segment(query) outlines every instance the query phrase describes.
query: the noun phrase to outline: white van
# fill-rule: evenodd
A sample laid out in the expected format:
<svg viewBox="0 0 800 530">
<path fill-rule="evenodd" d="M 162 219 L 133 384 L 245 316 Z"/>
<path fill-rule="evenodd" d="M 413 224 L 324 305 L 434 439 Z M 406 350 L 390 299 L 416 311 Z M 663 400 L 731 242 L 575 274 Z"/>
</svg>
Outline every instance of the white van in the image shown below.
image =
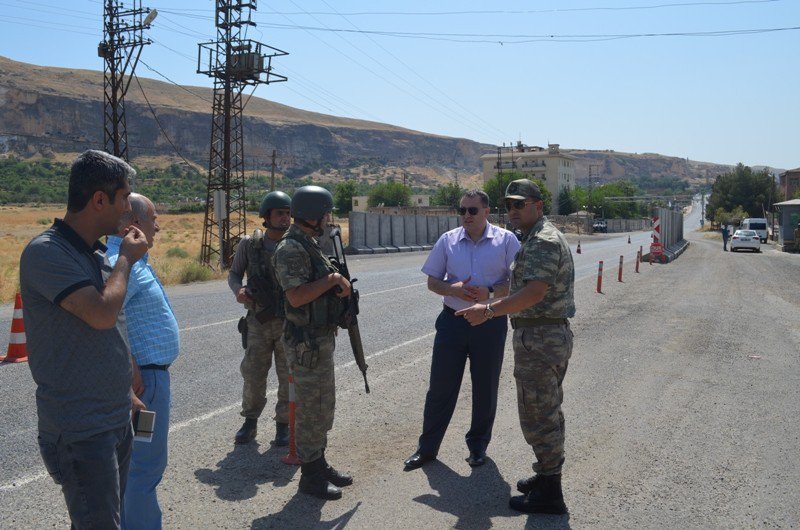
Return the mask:
<svg viewBox="0 0 800 530">
<path fill-rule="evenodd" d="M 766 218 L 745 218 L 742 222 L 739 228 L 743 230 L 753 230 L 757 232 L 760 238 L 762 243 L 766 243 L 768 236 L 768 223 Z"/>
</svg>

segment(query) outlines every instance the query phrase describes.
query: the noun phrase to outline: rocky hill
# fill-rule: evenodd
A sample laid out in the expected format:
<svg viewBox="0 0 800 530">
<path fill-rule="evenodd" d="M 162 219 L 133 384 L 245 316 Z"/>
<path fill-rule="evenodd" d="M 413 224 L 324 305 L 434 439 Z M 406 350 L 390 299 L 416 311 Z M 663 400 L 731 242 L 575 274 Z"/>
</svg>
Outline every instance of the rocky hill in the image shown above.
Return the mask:
<svg viewBox="0 0 800 530">
<path fill-rule="evenodd" d="M 278 149 L 281 173 L 290 178 L 334 179 L 344 174 L 372 180 L 406 172 L 416 186 L 427 187 L 451 180 L 457 172 L 462 185 L 478 184 L 480 180 L 479 156 L 496 150 L 494 146 L 465 139 L 440 136 L 375 122 L 338 117 L 306 111 L 253 97 L 245 108 L 245 156 L 248 169 L 265 171 L 269 167 L 272 150 Z M 65 159 L 85 149 L 103 147 L 103 72 L 35 66 L 0 57 L 0 155 L 14 154 L 23 158 L 51 157 Z M 201 169 L 207 167 L 210 133 L 211 89 L 199 87 L 182 87 L 150 79 L 141 79 L 144 91 L 166 133 L 184 157 Z M 579 182 L 587 179 L 591 171 L 594 180 L 604 181 L 641 176 L 653 177 L 670 176 L 696 183 L 727 170 L 727 166 L 653 154 L 634 154 L 609 151 L 566 150 L 578 157 L 576 173 Z M 131 159 L 139 165 L 166 165 L 180 159 L 164 137 L 135 80 L 125 100 Z"/>
</svg>

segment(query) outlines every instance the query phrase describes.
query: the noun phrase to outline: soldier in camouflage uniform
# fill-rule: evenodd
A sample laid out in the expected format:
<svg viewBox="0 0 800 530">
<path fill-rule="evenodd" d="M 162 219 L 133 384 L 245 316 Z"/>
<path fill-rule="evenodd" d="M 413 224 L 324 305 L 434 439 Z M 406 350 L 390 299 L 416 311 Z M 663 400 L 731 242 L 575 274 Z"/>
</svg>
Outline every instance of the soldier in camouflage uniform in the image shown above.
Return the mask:
<svg viewBox="0 0 800 530">
<path fill-rule="evenodd" d="M 341 488 L 352 484 L 352 478 L 335 470 L 324 458 L 328 431 L 332 428 L 335 408 L 334 354 L 336 326 L 343 307 L 341 299 L 350 295 L 350 282 L 340 274 L 320 249 L 315 237 L 320 237 L 333 209 L 333 198 L 328 190 L 315 186 L 305 186 L 297 189 L 292 199 L 291 211 L 294 222 L 278 245 L 274 257 L 275 272 L 279 283 L 284 292 L 285 322 L 283 340 L 294 379 L 296 395 L 296 443 L 298 456 L 302 463 L 299 491 L 327 500 L 341 499 Z"/>
<path fill-rule="evenodd" d="M 561 489 L 561 472 L 564 459 L 564 417 L 561 410 L 563 395 L 562 387 L 573 345 L 573 335 L 567 319 L 574 316 L 574 268 L 572 255 L 564 235 L 542 215 L 543 202 L 539 187 L 526 178 L 509 183 L 505 197 L 510 220 L 523 234 L 522 247 L 513 263 L 509 296 L 487 304 L 478 304 L 456 313 L 465 316 L 472 325 L 477 325 L 496 315 L 511 314 L 518 407 L 521 427 L 526 440 L 531 446 L 538 461 L 532 465 L 536 475 L 517 482 L 517 489 L 524 494 L 510 499 L 510 508 L 529 513 L 565 514 L 567 510 Z"/>
<path fill-rule="evenodd" d="M 278 394 L 275 410 L 276 432 L 274 446 L 285 446 L 289 444 L 288 411 L 288 365 L 281 340 L 283 329 L 283 304 L 281 294 L 273 272 L 272 258 L 275 248 L 290 224 L 290 208 L 291 198 L 283 192 L 275 191 L 267 194 L 262 201 L 259 214 L 264 220 L 265 234 L 260 230 L 256 230 L 252 237 L 245 236 L 238 245 L 228 277 L 228 283 L 238 302 L 247 308 L 247 316 L 239 323 L 246 352 L 240 368 L 244 381 L 241 414 L 246 420 L 235 436 L 235 444 L 246 444 L 253 440 L 257 433 L 257 422 L 267 402 L 266 396 L 267 376 L 272 365 L 273 353 L 278 381 Z M 241 285 L 246 273 L 247 286 Z"/>
</svg>

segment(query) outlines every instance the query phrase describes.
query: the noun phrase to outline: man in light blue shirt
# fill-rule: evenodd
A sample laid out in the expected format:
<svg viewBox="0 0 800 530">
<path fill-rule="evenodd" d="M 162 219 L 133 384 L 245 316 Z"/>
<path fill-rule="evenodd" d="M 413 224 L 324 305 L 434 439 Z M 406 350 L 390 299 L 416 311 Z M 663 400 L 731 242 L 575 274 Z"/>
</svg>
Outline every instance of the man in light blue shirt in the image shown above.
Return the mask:
<svg viewBox="0 0 800 530">
<path fill-rule="evenodd" d="M 422 433 L 419 439 L 417 451 L 405 461 L 406 470 L 416 469 L 435 458 L 455 408 L 466 363 L 469 358 L 472 384 L 472 422 L 466 437 L 469 454 L 467 461 L 472 467 L 484 465 L 486 448 L 490 440 L 496 409 L 498 388 L 507 332 L 507 318 L 489 319 L 480 326 L 472 327 L 464 318 L 455 316 L 455 311 L 469 307 L 478 301 L 488 301 L 493 296 L 504 296 L 508 291 L 511 264 L 521 245 L 513 233 L 488 223 L 489 199 L 484 191 L 470 190 L 461 198 L 459 210 L 462 226 L 442 234 L 421 269 L 428 277 L 428 289 L 443 296 L 443 309 L 436 321 L 436 336 L 434 341 L 429 389 L 426 398 Z"/>
<path fill-rule="evenodd" d="M 165 292 L 152 267 L 148 264 L 149 254 L 145 255 L 132 266 L 124 306 L 128 327 L 128 336 L 132 353 L 140 372 L 141 382 L 137 382 L 134 374 L 134 388 L 140 387 L 140 397 L 147 409 L 156 413 L 152 442 L 135 441 L 133 449 L 127 486 L 124 497 L 121 516 L 123 529 L 160 529 L 162 513 L 157 500 L 156 488 L 162 479 L 168 460 L 167 441 L 171 400 L 169 367 L 179 355 L 179 330 L 173 311 Z M 160 230 L 154 205 L 150 200 L 140 194 L 130 194 L 131 207 L 130 218 L 123 220 L 122 226 L 133 225 L 144 233 L 148 243 L 148 248 L 152 248 L 155 234 Z M 121 239 L 115 236 L 110 236 L 107 243 L 109 260 L 112 264 L 116 261 Z"/>
</svg>

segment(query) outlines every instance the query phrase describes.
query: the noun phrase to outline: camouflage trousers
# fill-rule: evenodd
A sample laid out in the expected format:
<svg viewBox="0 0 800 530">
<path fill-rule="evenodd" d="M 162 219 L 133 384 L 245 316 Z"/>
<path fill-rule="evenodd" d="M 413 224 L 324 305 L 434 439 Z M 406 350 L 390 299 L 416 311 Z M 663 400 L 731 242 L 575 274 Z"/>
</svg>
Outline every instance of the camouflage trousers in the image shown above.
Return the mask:
<svg viewBox="0 0 800 530">
<path fill-rule="evenodd" d="M 313 339 L 316 343 L 316 351 L 312 352 L 308 344 L 301 342 L 293 345 L 283 340 L 294 381 L 296 410 L 295 419 L 295 437 L 297 454 L 300 460 L 305 463 L 312 462 L 322 457 L 327 444 L 327 434 L 333 426 L 335 406 L 335 383 L 333 354 L 335 347 L 334 333 Z"/>
<path fill-rule="evenodd" d="M 514 329 L 513 344 L 515 361 L 514 376 L 516 381 L 518 408 L 521 428 L 526 441 L 532 448 L 537 460 L 532 467 L 537 474 L 547 475 L 560 474 L 564 458 L 565 422 L 561 407 L 563 396 L 562 386 L 573 347 L 573 334 L 568 324 L 557 324 Z"/>
<path fill-rule="evenodd" d="M 289 390 L 288 379 L 289 367 L 285 353 L 284 345 L 281 340 L 283 323 L 283 319 L 274 319 L 262 324 L 255 317 L 252 311 L 247 314 L 248 331 L 247 336 L 247 347 L 240 368 L 244 380 L 242 398 L 242 407 L 241 416 L 248 418 L 259 418 L 267 402 L 266 394 L 268 373 L 271 368 L 274 354 L 275 366 L 278 382 L 278 390 L 275 411 L 275 421 L 288 424 L 289 418 L 288 412 Z"/>
</svg>

